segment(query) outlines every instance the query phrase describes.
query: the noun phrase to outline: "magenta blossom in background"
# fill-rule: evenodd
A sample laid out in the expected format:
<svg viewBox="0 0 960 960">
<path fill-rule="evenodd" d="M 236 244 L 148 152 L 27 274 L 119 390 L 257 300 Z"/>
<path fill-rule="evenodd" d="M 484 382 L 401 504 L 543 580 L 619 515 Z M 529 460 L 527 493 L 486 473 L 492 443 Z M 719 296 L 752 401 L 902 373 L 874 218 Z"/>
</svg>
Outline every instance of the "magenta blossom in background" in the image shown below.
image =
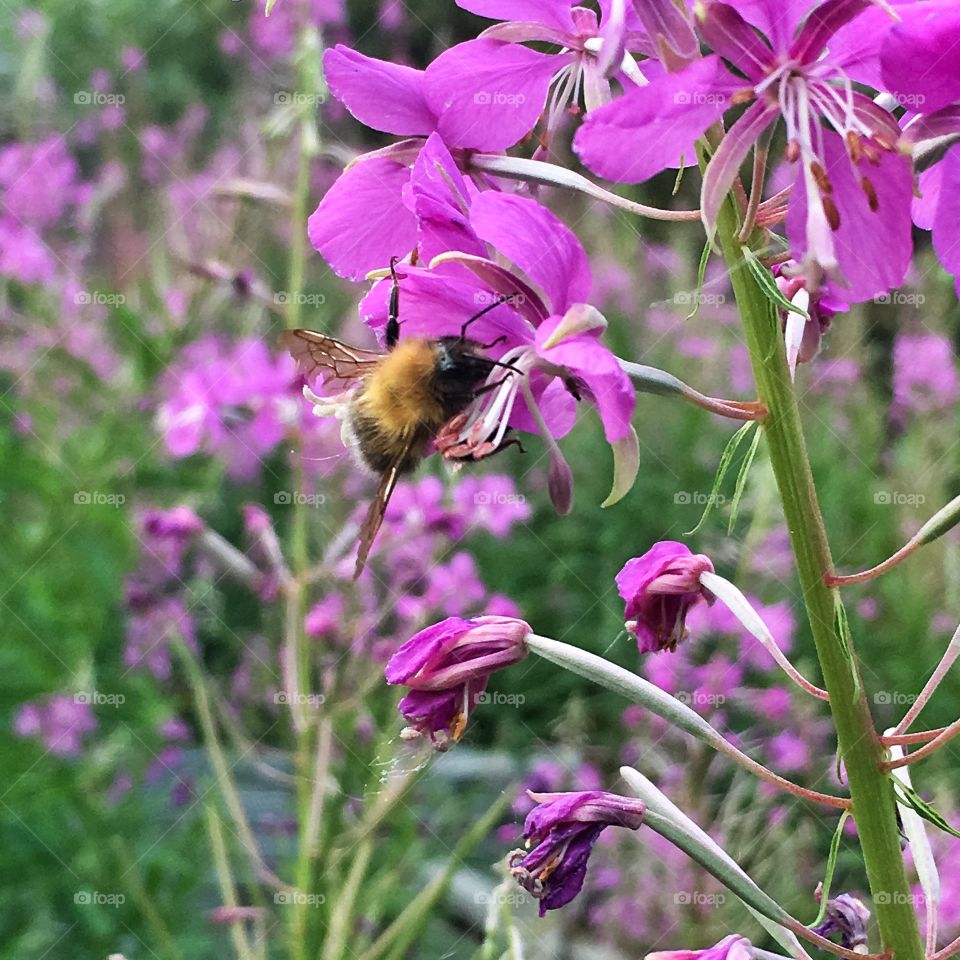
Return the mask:
<svg viewBox="0 0 960 960">
<path fill-rule="evenodd" d="M 58 694 L 42 700 L 21 704 L 14 721 L 14 731 L 21 737 L 39 736 L 48 751 L 60 756 L 75 757 L 80 755 L 84 737 L 96 729 L 97 723 L 90 705 L 85 698 Z"/>
<path fill-rule="evenodd" d="M 910 161 L 896 149 L 902 133 L 894 116 L 853 88 L 851 79 L 867 55 L 862 46 L 831 42 L 838 32 L 870 7 L 869 0 L 842 3 L 830 0 L 810 10 L 809 0 L 771 0 L 734 5 L 708 0 L 696 5 L 701 31 L 715 53 L 632 91 L 589 115 L 574 141 L 582 161 L 597 173 L 622 182 L 639 182 L 694 155 L 694 142 L 733 105 L 751 103 L 728 131 L 706 169 L 700 202 L 706 227 L 712 233 L 721 206 L 751 147 L 779 120 L 785 121 L 789 160 L 800 164 L 788 206 L 786 228 L 793 255 L 810 284 L 817 287 L 825 273 L 852 303 L 865 300 L 902 284 L 911 256 L 910 208 L 912 185 Z M 870 33 L 878 47 L 883 31 Z M 731 73 L 726 60 L 743 76 Z"/>
<path fill-rule="evenodd" d="M 640 800 L 600 791 L 581 792 L 530 794 L 537 805 L 526 817 L 524 835 L 528 845 L 535 844 L 532 850 L 517 850 L 510 854 L 508 861 L 511 873 L 520 885 L 538 899 L 540 917 L 544 916 L 547 910 L 559 908 L 570 902 L 582 888 L 590 852 L 606 826 L 620 826 L 635 830 L 642 824 L 645 807 Z"/>
<path fill-rule="evenodd" d="M 899 333 L 895 339 L 893 351 L 893 415 L 902 422 L 909 416 L 945 409 L 955 403 L 959 394 L 956 361 L 949 339 L 938 334 L 921 334 Z"/>
<path fill-rule="evenodd" d="M 693 554 L 685 544 L 672 541 L 664 541 L 656 544 L 642 556 L 628 561 L 617 575 L 616 582 L 621 597 L 626 603 L 625 615 L 628 630 L 636 636 L 641 653 L 674 650 L 686 635 L 685 621 L 688 611 L 703 599 L 710 599 L 699 582 L 700 573 L 714 571 L 713 563 L 706 556 Z"/>
<path fill-rule="evenodd" d="M 646 960 L 753 960 L 754 953 L 750 942 L 745 938 L 739 935 L 734 934 L 725 938 L 711 948 L 697 950 L 677 950 L 659 951 L 648 954 Z"/>
<path fill-rule="evenodd" d="M 467 620 L 452 617 L 421 631 L 404 644 L 391 658 L 385 670 L 387 683 L 407 686 L 410 692 L 400 701 L 398 708 L 410 725 L 404 733 L 408 737 L 427 735 L 441 749 L 460 739 L 466 726 L 470 712 L 485 689 L 491 673 L 526 658 L 525 638 L 533 632 L 525 621 L 502 617 L 483 616 Z"/>
</svg>

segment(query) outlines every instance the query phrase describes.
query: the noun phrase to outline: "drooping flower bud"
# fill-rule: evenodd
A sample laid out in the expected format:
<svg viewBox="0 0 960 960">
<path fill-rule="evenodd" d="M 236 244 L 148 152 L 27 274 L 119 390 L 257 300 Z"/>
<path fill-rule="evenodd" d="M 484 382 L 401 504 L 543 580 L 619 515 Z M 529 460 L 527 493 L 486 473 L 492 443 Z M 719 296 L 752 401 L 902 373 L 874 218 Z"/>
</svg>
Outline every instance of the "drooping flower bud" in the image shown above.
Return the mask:
<svg viewBox="0 0 960 960">
<path fill-rule="evenodd" d="M 562 907 L 575 897 L 583 885 L 590 851 L 603 829 L 608 826 L 621 826 L 636 830 L 642 824 L 645 807 L 642 801 L 602 791 L 585 791 L 564 793 L 529 793 L 537 805 L 526 817 L 524 832 L 527 850 L 517 850 L 510 854 L 508 862 L 511 873 L 518 883 L 539 900 L 540 917 L 544 916 L 547 910 Z"/>
<path fill-rule="evenodd" d="M 451 617 L 416 634 L 395 653 L 387 665 L 385 673 L 388 684 L 405 684 L 410 690 L 397 707 L 410 725 L 402 734 L 408 739 L 427 734 L 439 749 L 446 749 L 450 741 L 458 742 L 465 728 L 471 708 L 485 689 L 490 675 L 495 671 L 526 658 L 527 650 L 523 640 L 533 632 L 528 624 L 516 618 L 496 616 L 483 616 L 470 619 Z"/>
<path fill-rule="evenodd" d="M 615 578 L 619 592 L 626 605 L 625 616 L 627 629 L 635 635 L 642 653 L 674 649 L 685 636 L 685 618 L 690 609 L 703 598 L 712 603 L 712 598 L 699 583 L 702 572 L 713 572 L 714 568 L 710 559 L 703 555 L 695 555 L 681 542 L 663 541 L 656 544 L 642 556 L 628 561 Z"/>
<path fill-rule="evenodd" d="M 712 947 L 699 950 L 677 950 L 659 951 L 648 954 L 645 960 L 752 960 L 753 956 L 752 946 L 746 938 L 739 935 L 733 934 L 723 939 Z"/>
</svg>

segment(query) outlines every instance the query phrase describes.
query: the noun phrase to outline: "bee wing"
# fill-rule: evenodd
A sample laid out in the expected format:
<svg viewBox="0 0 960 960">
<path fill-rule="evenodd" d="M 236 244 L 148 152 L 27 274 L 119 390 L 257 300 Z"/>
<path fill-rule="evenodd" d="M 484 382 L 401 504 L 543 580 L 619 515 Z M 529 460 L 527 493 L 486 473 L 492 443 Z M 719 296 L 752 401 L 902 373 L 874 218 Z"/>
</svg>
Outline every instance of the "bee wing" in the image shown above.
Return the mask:
<svg viewBox="0 0 960 960">
<path fill-rule="evenodd" d="M 371 503 L 360 530 L 358 554 L 355 568 L 354 579 L 359 577 L 365 566 L 374 540 L 382 524 L 387 506 L 398 481 L 401 466 L 408 458 L 413 446 L 412 438 L 406 448 L 396 456 L 391 464 L 382 476 L 374 499 Z"/>
<path fill-rule="evenodd" d="M 325 384 L 334 381 L 348 381 L 362 378 L 371 372 L 382 357 L 381 353 L 353 347 L 331 337 L 306 329 L 295 329 L 282 332 L 278 339 L 279 346 L 289 352 L 296 362 L 299 370 L 309 381 L 318 376 Z"/>
</svg>

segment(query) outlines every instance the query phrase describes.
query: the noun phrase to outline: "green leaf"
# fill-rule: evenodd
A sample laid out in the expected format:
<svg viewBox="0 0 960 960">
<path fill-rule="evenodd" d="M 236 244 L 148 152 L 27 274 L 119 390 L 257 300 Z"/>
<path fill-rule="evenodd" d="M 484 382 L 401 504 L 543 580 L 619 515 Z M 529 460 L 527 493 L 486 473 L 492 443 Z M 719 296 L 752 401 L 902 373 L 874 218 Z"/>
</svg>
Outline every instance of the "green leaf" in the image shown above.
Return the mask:
<svg viewBox="0 0 960 960">
<path fill-rule="evenodd" d="M 824 877 L 821 888 L 820 908 L 816 918 L 809 926 L 814 927 L 818 926 L 825 918 L 829 896 L 833 878 L 844 825 L 849 815 L 849 811 L 843 810 L 831 842 Z"/>
<path fill-rule="evenodd" d="M 835 628 L 835 634 L 840 645 L 844 657 L 847 661 L 854 684 L 854 697 L 859 697 L 861 690 L 860 679 L 852 651 L 852 636 L 846 611 L 838 592 L 834 590 Z"/>
<path fill-rule="evenodd" d="M 732 535 L 736 521 L 739 507 L 745 488 L 748 474 L 755 458 L 762 435 L 762 431 L 756 430 L 750 447 L 742 463 L 738 473 L 728 526 L 728 535 Z"/>
<path fill-rule="evenodd" d="M 896 778 L 892 778 L 898 801 L 913 810 L 921 817 L 952 836 L 960 838 L 960 832 L 951 826 L 942 815 L 941 815 L 911 787 Z"/>
<path fill-rule="evenodd" d="M 684 536 L 691 536 L 701 529 L 711 513 L 719 490 L 734 455 L 743 440 L 751 430 L 757 426 L 756 421 L 749 421 L 740 428 L 729 440 L 723 452 L 709 497 L 703 513 L 697 525 L 691 530 L 685 533 Z"/>
<path fill-rule="evenodd" d="M 708 241 L 704 246 L 699 263 L 698 270 L 696 295 L 693 309 L 685 318 L 686 322 L 692 319 L 698 314 L 702 298 L 703 288 L 705 280 L 705 272 L 711 253 L 711 245 Z"/>
<path fill-rule="evenodd" d="M 809 320 L 809 313 L 787 299 L 780 290 L 770 270 L 762 264 L 755 254 L 749 248 L 743 247 L 743 253 L 745 262 L 765 297 L 781 309 L 796 313 Z"/>
</svg>

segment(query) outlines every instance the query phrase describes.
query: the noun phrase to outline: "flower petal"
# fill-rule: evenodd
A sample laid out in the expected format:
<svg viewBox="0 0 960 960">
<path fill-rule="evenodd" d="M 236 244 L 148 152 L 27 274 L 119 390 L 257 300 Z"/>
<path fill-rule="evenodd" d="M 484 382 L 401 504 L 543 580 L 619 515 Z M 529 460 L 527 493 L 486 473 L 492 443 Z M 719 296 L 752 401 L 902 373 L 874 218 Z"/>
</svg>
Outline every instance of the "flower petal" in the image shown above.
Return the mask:
<svg viewBox="0 0 960 960">
<path fill-rule="evenodd" d="M 699 45 L 685 10 L 681 10 L 672 0 L 640 0 L 634 5 L 647 35 L 653 43 L 658 57 L 668 69 L 675 71 L 699 54 Z"/>
<path fill-rule="evenodd" d="M 661 76 L 644 87 L 633 89 L 621 97 L 589 114 L 575 136 L 574 147 L 581 160 L 587 167 L 600 175 L 619 182 L 643 182 L 668 167 L 696 164 L 695 141 L 711 124 L 722 116 L 738 84 L 717 55 L 711 55 L 695 62 L 678 73 Z"/>
<path fill-rule="evenodd" d="M 563 320 L 562 316 L 550 317 L 539 327 L 536 334 L 538 353 L 548 361 L 571 371 L 585 384 L 595 403 L 603 423 L 607 441 L 613 443 L 621 440 L 629 434 L 636 397 L 632 383 L 613 354 L 594 335 L 583 333 L 567 337 L 550 347 L 544 347 Z"/>
<path fill-rule="evenodd" d="M 323 62 L 326 81 L 333 95 L 344 104 L 354 117 L 367 126 L 388 133 L 404 136 L 427 135 L 436 128 L 436 117 L 427 104 L 424 94 L 424 72 L 402 65 L 367 57 L 339 43 L 324 53 Z"/>
<path fill-rule="evenodd" d="M 456 0 L 457 6 L 478 15 L 492 19 L 508 21 L 525 21 L 545 24 L 566 32 L 572 31 L 573 25 L 570 0 Z"/>
<path fill-rule="evenodd" d="M 346 169 L 327 192 L 310 218 L 307 226 L 309 239 L 338 275 L 357 281 L 363 280 L 370 271 L 385 266 L 393 256 L 403 256 L 415 246 L 417 237 L 415 217 L 402 202 L 402 191 L 409 181 L 410 171 L 408 167 L 391 159 L 377 155 L 371 155 L 360 159 Z"/>
<path fill-rule="evenodd" d="M 727 132 L 707 167 L 703 178 L 701 204 L 701 214 L 708 236 L 712 239 L 721 206 L 731 188 L 750 149 L 779 114 L 778 109 L 767 101 L 763 100 L 752 104 Z"/>
<path fill-rule="evenodd" d="M 939 195 L 932 226 L 933 244 L 939 260 L 945 269 L 956 277 L 960 277 L 960 240 L 957 233 L 957 225 L 960 221 L 960 145 L 954 145 L 937 166 L 940 170 Z"/>
<path fill-rule="evenodd" d="M 876 166 L 865 159 L 854 167 L 849 160 L 842 138 L 831 132 L 823 132 L 823 158 L 827 175 L 832 185 L 831 198 L 839 211 L 840 225 L 828 237 L 841 279 L 828 287 L 849 302 L 861 302 L 901 285 L 906 275 L 912 252 L 910 205 L 912 193 L 912 176 L 907 158 L 895 153 L 884 153 Z M 786 226 L 794 258 L 799 262 L 820 256 L 807 228 L 809 197 L 805 178 L 799 176 L 790 200 Z M 876 200 L 873 210 L 861 178 L 868 180 Z M 820 205 L 819 196 L 812 203 Z"/>
<path fill-rule="evenodd" d="M 770 47 L 744 19 L 736 9 L 728 4 L 714 0 L 703 0 L 696 8 L 696 14 L 703 37 L 714 51 L 728 60 L 754 82 L 761 80 L 774 60 L 774 54 Z"/>
<path fill-rule="evenodd" d="M 880 58 L 885 88 L 899 98 L 910 97 L 912 103 L 922 107 L 924 112 L 931 112 L 960 99 L 960 10 L 954 0 L 929 0 L 896 8 L 902 20 L 892 28 L 884 40 Z"/>
<path fill-rule="evenodd" d="M 446 143 L 452 146 L 485 150 L 504 150 L 515 144 L 532 130 L 542 113 L 552 77 L 565 61 L 562 57 L 540 53 L 520 45 L 482 38 L 456 45 L 443 53 L 427 67 L 425 89 L 427 102 L 438 117 L 438 128 Z"/>
<path fill-rule="evenodd" d="M 471 206 L 470 221 L 477 234 L 513 263 L 545 292 L 554 313 L 563 313 L 572 302 L 586 300 L 589 296 L 592 280 L 586 253 L 573 232 L 553 213 L 533 199 L 516 195 L 487 191 L 478 195 Z"/>
<path fill-rule="evenodd" d="M 410 179 L 411 194 L 418 225 L 419 251 L 421 259 L 428 262 L 439 254 L 449 251 L 460 251 L 480 256 L 486 256 L 486 247 L 473 231 L 468 219 L 470 196 L 476 190 L 463 177 L 450 153 L 439 134 L 433 132 L 429 137 L 414 166 Z"/>
<path fill-rule="evenodd" d="M 817 4 L 818 0 L 729 0 L 730 4 L 742 15 L 745 20 L 760 30 L 771 42 L 777 52 L 787 52 L 798 26 L 807 12 Z"/>
<path fill-rule="evenodd" d="M 435 337 L 459 334 L 464 322 L 490 303 L 494 295 L 469 274 L 457 274 L 402 265 L 398 270 L 401 276 L 399 306 L 401 338 L 411 336 Z M 533 329 L 510 305 L 505 303 L 491 310 L 470 327 L 471 337 L 483 342 L 490 342 L 504 335 L 507 339 L 502 349 L 531 342 Z M 390 291 L 389 279 L 376 284 L 360 303 L 361 318 L 379 334 L 386 324 Z"/>
<path fill-rule="evenodd" d="M 402 645 L 390 659 L 385 669 L 385 676 L 388 683 L 393 684 L 403 683 L 424 667 L 428 662 L 470 629 L 472 625 L 471 621 L 456 617 L 451 617 L 417 633 Z"/>
</svg>

